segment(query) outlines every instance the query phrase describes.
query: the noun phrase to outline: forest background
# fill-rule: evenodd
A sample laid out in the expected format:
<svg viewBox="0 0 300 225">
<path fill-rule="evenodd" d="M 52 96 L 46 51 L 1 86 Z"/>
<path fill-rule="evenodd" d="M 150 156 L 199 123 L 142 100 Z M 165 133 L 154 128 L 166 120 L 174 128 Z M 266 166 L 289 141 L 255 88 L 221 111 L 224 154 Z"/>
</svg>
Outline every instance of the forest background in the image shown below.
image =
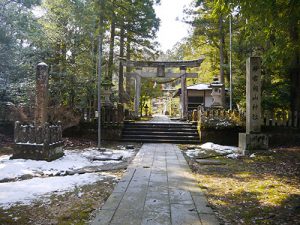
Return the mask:
<svg viewBox="0 0 300 225">
<path fill-rule="evenodd" d="M 44 60 L 50 67 L 50 106 L 72 111 L 79 111 L 86 108 L 91 112 L 96 109 L 98 45 L 100 32 L 104 37 L 102 76 L 114 85 L 113 101 L 122 103 L 126 97 L 125 90 L 117 91 L 126 87 L 117 84 L 124 79 L 124 73 L 131 70 L 120 66 L 119 57 L 135 60 L 155 60 L 161 58 L 165 60 L 188 60 L 205 57 L 196 79 L 189 80 L 188 84 L 203 82 L 208 84 L 216 74 L 229 88 L 229 24 L 231 17 L 232 31 L 232 62 L 234 107 L 245 108 L 245 61 L 248 56 L 262 56 L 262 88 L 263 110 L 283 110 L 300 111 L 300 43 L 299 39 L 300 17 L 300 0 L 267 0 L 263 1 L 231 0 L 196 0 L 185 8 L 185 21 L 191 25 L 189 36 L 180 41 L 171 49 L 166 52 L 159 51 L 159 44 L 154 41 L 161 22 L 155 13 L 154 7 L 160 0 L 111 0 L 107 1 L 91 0 L 0 0 L 0 101 L 26 105 L 34 104 L 35 65 Z M 159 89 L 150 92 L 148 87 L 147 97 L 158 96 Z"/>
</svg>

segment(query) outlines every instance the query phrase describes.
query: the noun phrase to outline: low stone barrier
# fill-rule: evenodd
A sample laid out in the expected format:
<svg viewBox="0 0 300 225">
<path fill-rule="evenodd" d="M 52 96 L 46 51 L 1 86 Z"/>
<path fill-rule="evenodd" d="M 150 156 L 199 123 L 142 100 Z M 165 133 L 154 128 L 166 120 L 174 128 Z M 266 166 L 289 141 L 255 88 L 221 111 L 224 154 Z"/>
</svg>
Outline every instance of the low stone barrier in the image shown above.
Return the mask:
<svg viewBox="0 0 300 225">
<path fill-rule="evenodd" d="M 14 132 L 15 136 L 14 137 L 15 145 L 14 152 L 12 158 L 14 159 L 18 158 L 39 160 L 43 160 L 50 161 L 58 158 L 62 156 L 63 154 L 62 128 L 61 124 L 53 125 L 46 123 L 42 126 L 36 126 L 32 124 L 21 124 L 18 120 L 15 124 Z"/>
<path fill-rule="evenodd" d="M 238 133 L 245 132 L 245 125 L 246 121 L 245 112 L 234 110 L 217 109 L 198 107 L 199 109 L 189 112 L 189 121 L 197 121 L 200 139 L 202 143 L 209 142 L 213 142 L 217 144 L 238 146 Z M 269 136 L 269 147 L 274 147 L 286 145 L 299 145 L 300 130 L 299 127 L 300 117 L 297 111 L 293 112 L 282 109 L 271 112 L 266 110 L 263 111 L 261 120 L 262 132 Z"/>
</svg>

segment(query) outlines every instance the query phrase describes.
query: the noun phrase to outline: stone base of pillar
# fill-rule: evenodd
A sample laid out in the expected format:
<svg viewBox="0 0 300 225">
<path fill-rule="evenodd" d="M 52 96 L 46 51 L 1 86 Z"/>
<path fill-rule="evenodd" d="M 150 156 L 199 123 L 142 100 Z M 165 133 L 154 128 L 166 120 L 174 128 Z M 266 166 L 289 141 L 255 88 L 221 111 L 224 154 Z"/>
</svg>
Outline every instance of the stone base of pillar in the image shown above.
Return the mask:
<svg viewBox="0 0 300 225">
<path fill-rule="evenodd" d="M 12 159 L 20 158 L 24 159 L 41 160 L 51 161 L 61 157 L 64 155 L 63 151 L 63 147 L 64 143 L 62 137 L 62 126 L 59 121 L 57 125 L 46 123 L 42 126 L 37 126 L 30 124 L 22 125 L 19 121 L 15 121 L 14 138 L 15 144 Z"/>
<path fill-rule="evenodd" d="M 63 150 L 63 141 L 47 146 L 43 144 L 29 144 L 25 143 L 15 144 L 13 155 L 10 159 L 25 159 L 40 160 L 51 161 L 59 158 L 63 156 L 64 155 Z"/>
<path fill-rule="evenodd" d="M 250 154 L 253 152 L 264 150 L 268 150 L 269 137 L 267 135 L 260 133 L 239 133 L 239 148 L 244 155 L 249 154 Z"/>
</svg>

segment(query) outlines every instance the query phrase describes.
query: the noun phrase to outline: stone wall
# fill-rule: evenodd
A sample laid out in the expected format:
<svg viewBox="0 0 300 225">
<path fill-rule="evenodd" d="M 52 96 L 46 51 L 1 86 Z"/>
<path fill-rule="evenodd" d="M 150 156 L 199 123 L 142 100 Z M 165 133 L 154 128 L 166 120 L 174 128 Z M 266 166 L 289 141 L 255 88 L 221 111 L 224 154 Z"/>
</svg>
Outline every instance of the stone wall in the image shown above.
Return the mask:
<svg viewBox="0 0 300 225">
<path fill-rule="evenodd" d="M 97 124 L 97 120 L 93 120 L 95 121 L 88 122 L 84 122 L 84 121 L 80 122 L 77 126 L 75 126 L 68 128 L 63 131 L 63 136 L 66 137 L 86 137 L 92 139 L 97 139 L 97 135 L 98 129 Z M 122 130 L 123 126 L 123 123 L 103 123 L 101 127 L 101 139 L 104 140 L 110 140 L 117 141 L 121 139 Z"/>
<path fill-rule="evenodd" d="M 212 142 L 216 144 L 233 146 L 237 146 L 238 144 L 238 134 L 241 132 L 245 131 L 245 128 L 241 127 L 231 127 L 218 129 L 212 128 L 206 128 L 204 127 L 199 130 L 200 139 L 201 143 Z"/>
<path fill-rule="evenodd" d="M 202 127 L 199 131 L 201 143 L 212 142 L 217 144 L 234 146 L 238 146 L 238 137 L 240 132 L 245 132 L 245 127 L 231 127 L 218 129 L 212 128 Z M 300 146 L 300 129 L 289 127 L 270 126 L 268 127 L 262 127 L 262 132 L 267 135 L 268 135 L 269 139 L 269 145 L 271 148 L 285 146 Z"/>
</svg>

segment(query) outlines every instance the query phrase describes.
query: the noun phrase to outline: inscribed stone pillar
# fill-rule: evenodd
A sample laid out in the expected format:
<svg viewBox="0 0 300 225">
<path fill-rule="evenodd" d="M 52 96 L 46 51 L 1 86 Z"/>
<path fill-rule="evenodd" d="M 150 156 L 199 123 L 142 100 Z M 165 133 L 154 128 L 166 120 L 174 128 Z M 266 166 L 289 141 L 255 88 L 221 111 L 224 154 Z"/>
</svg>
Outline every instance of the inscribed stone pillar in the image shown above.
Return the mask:
<svg viewBox="0 0 300 225">
<path fill-rule="evenodd" d="M 268 136 L 259 132 L 261 132 L 261 57 L 249 57 L 246 62 L 246 133 L 239 133 L 239 147 L 245 155 L 246 154 L 255 151 L 260 150 L 264 150 L 268 149 Z"/>
<path fill-rule="evenodd" d="M 247 59 L 246 66 L 246 133 L 257 133 L 261 131 L 261 58 L 259 57 L 251 57 Z"/>
<path fill-rule="evenodd" d="M 136 74 L 135 81 L 135 116 L 137 116 L 138 118 L 139 114 L 140 101 L 141 89 L 141 76 L 137 75 Z"/>
<path fill-rule="evenodd" d="M 37 126 L 39 126 L 44 125 L 46 121 L 47 123 L 48 111 L 48 66 L 46 63 L 42 62 L 37 65 L 36 72 L 36 101 L 35 118 L 35 122 Z"/>
<path fill-rule="evenodd" d="M 181 75 L 181 115 L 182 119 L 187 119 L 188 110 L 187 97 L 186 79 L 186 67 L 181 67 L 180 70 L 181 70 L 181 74 L 185 74 L 183 75 Z"/>
</svg>

